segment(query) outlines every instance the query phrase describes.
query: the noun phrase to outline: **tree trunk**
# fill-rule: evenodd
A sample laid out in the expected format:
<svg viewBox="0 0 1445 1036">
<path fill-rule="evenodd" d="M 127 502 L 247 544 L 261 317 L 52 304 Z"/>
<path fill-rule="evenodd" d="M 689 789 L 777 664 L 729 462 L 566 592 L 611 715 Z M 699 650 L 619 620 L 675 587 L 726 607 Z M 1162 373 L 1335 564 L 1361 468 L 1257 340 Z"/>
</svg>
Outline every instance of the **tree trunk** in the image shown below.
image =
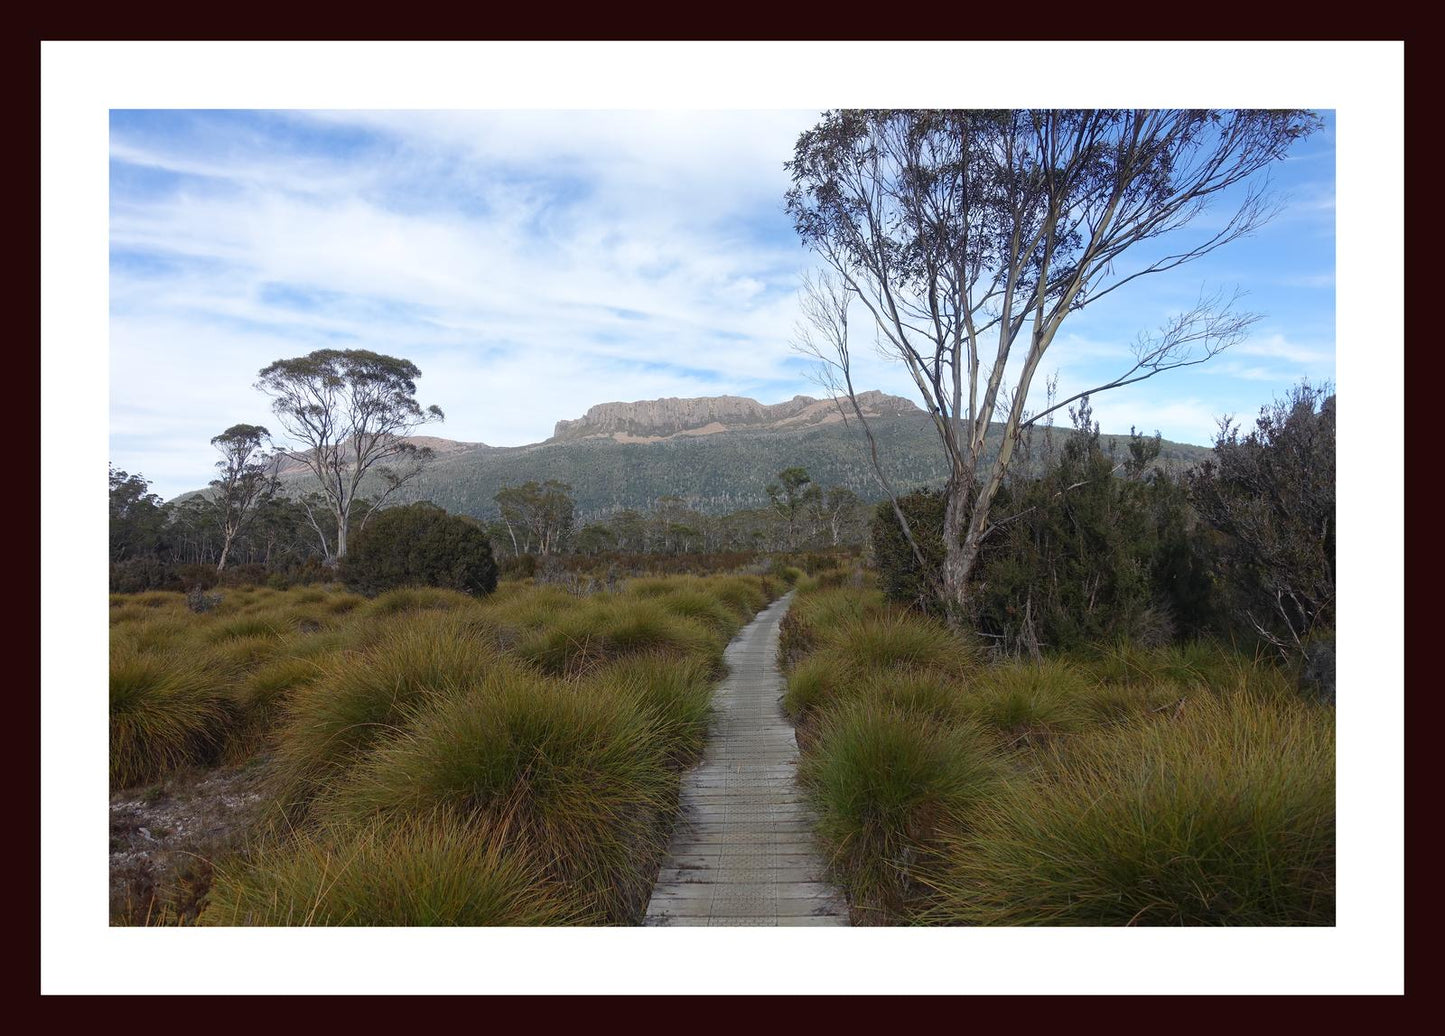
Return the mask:
<svg viewBox="0 0 1445 1036">
<path fill-rule="evenodd" d="M 943 524 L 944 557 L 943 568 L 943 587 L 947 617 L 950 625 L 959 629 L 972 619 L 969 583 L 978 554 L 978 544 L 975 538 L 965 536 L 965 524 L 969 524 L 969 494 L 965 491 L 966 481 L 956 477 L 949 484 Z"/>
</svg>

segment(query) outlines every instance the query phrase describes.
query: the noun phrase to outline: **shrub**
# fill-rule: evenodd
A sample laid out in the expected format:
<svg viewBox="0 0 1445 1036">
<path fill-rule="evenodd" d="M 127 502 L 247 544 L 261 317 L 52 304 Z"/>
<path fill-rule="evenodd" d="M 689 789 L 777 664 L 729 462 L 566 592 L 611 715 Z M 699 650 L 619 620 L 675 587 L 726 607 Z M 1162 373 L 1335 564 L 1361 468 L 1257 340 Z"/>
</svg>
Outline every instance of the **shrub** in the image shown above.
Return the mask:
<svg viewBox="0 0 1445 1036">
<path fill-rule="evenodd" d="M 1242 437 L 1232 425 L 1222 427 L 1214 446 L 1215 460 L 1206 462 L 1190 478 L 1191 498 L 1206 522 L 1226 538 L 1216 571 L 1241 633 L 1260 636 L 1287 660 L 1297 658 L 1306 639 L 1316 629 L 1333 629 L 1335 619 L 1336 399 L 1331 387 L 1313 388 L 1306 382 L 1262 410 L 1253 431 Z"/>
<path fill-rule="evenodd" d="M 527 554 L 503 558 L 500 567 L 500 575 L 509 579 L 529 579 L 534 577 L 537 571 L 538 561 L 534 555 Z"/>
<path fill-rule="evenodd" d="M 341 565 L 342 578 L 348 587 L 370 596 L 398 587 L 417 585 L 447 588 L 478 597 L 490 593 L 496 588 L 498 572 L 487 534 L 476 524 L 428 503 L 411 504 L 378 512 L 354 538 Z"/>
<path fill-rule="evenodd" d="M 180 590 L 183 584 L 173 567 L 153 557 L 144 556 L 110 564 L 109 587 L 111 593 L 137 593 L 154 590 Z"/>
<path fill-rule="evenodd" d="M 230 566 L 218 574 L 218 584 L 227 587 L 253 587 L 269 585 L 267 569 L 264 565 L 255 563 L 247 563 Z M 274 589 L 283 589 L 286 587 L 274 587 Z"/>
</svg>

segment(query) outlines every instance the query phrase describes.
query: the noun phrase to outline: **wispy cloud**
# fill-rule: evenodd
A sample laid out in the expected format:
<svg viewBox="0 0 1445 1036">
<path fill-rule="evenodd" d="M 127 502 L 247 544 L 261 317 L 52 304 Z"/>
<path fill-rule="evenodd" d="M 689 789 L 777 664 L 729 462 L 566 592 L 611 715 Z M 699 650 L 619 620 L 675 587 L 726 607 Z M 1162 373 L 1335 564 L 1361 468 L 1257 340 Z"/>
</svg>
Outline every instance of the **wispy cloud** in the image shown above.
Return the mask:
<svg viewBox="0 0 1445 1036">
<path fill-rule="evenodd" d="M 266 399 L 251 388 L 258 370 L 273 360 L 325 347 L 367 348 L 412 359 L 423 370 L 418 396 L 449 415 L 437 434 L 508 446 L 545 438 L 556 421 L 608 400 L 733 393 L 773 400 L 816 390 L 792 350 L 801 272 L 812 265 L 783 212 L 784 161 L 814 112 L 517 112 L 117 112 L 112 116 L 111 275 L 112 456 L 119 465 L 146 473 L 166 495 L 193 487 L 210 475 L 209 437 L 238 420 L 267 423 Z M 1175 302 L 1161 290 L 1099 318 L 1073 320 L 1048 357 L 1072 385 L 1127 366 L 1133 333 Z M 913 395 L 904 371 L 859 349 L 859 385 Z M 1280 337 L 1260 359 L 1320 362 L 1325 346 L 1297 346 Z"/>
</svg>

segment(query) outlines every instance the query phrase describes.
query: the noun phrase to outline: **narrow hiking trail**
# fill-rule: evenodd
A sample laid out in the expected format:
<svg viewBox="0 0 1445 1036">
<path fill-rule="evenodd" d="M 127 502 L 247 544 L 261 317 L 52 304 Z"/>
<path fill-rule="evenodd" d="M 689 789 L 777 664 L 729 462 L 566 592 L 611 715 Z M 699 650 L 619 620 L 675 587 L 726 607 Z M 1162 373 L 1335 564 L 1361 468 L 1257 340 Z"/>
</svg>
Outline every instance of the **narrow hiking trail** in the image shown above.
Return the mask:
<svg viewBox="0 0 1445 1036">
<path fill-rule="evenodd" d="M 715 693 L 716 716 L 703 761 L 684 778 L 681 794 L 681 814 L 643 922 L 649 926 L 848 926 L 848 910 L 842 894 L 823 878 L 824 865 L 812 846 L 813 815 L 795 781 L 798 752 L 794 733 L 779 704 L 785 683 L 776 663 L 780 625 L 794 595 L 790 592 L 763 611 L 732 640 L 724 654 L 730 673 Z"/>
</svg>

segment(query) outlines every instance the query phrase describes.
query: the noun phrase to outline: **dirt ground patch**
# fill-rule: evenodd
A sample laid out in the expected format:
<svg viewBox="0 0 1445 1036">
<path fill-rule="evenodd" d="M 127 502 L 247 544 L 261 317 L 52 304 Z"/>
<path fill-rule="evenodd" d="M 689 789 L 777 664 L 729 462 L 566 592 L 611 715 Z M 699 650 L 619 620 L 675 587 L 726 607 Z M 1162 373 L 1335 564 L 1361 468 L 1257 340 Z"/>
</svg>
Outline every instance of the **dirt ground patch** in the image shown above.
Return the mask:
<svg viewBox="0 0 1445 1036">
<path fill-rule="evenodd" d="M 240 766 L 175 772 L 159 783 L 120 790 L 110 797 L 110 921 L 112 925 L 194 924 L 210 885 L 213 863 L 218 857 L 234 850 L 259 818 L 265 798 L 260 786 L 266 770 L 264 760 L 253 760 Z"/>
</svg>

